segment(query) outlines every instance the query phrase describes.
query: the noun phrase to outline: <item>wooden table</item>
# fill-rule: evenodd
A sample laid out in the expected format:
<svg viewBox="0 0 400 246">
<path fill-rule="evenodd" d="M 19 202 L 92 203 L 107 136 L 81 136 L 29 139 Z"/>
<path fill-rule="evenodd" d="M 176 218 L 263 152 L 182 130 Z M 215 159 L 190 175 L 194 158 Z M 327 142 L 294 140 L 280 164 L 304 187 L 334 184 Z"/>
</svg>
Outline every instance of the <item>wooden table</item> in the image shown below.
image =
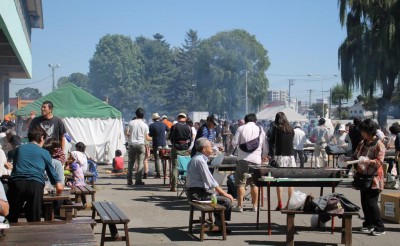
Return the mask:
<svg viewBox="0 0 400 246">
<path fill-rule="evenodd" d="M 6 230 L 6 236 L 0 239 L 0 245 L 4 246 L 27 245 L 98 245 L 97 241 L 96 241 L 90 224 L 75 224 L 67 223 L 63 224 L 41 223 L 33 223 L 28 225 L 18 226 L 11 225 L 9 229 Z"/>
<path fill-rule="evenodd" d="M 263 186 L 267 186 L 267 192 L 268 224 L 268 235 L 271 235 L 271 220 L 270 199 L 270 186 L 277 187 L 320 187 L 322 192 L 323 187 L 332 187 L 332 193 L 336 192 L 335 191 L 335 187 L 341 182 L 345 180 L 344 178 L 269 178 L 263 177 L 258 179 L 258 183 L 261 187 L 258 191 L 258 207 L 260 208 L 261 192 Z M 257 211 L 257 220 L 256 224 L 258 230 L 259 227 L 259 213 L 260 209 L 259 208 Z"/>
<path fill-rule="evenodd" d="M 43 196 L 43 200 L 44 216 L 45 221 L 53 221 L 54 219 L 54 215 L 53 202 L 55 201 L 59 201 L 70 200 L 70 190 L 63 190 L 61 194 L 60 195 L 52 194 L 47 194 Z"/>
<path fill-rule="evenodd" d="M 171 186 L 172 168 L 171 152 L 171 148 L 161 148 L 163 149 L 159 149 L 159 158 L 161 159 L 163 171 L 163 175 L 164 183 L 162 184 L 166 185 L 167 173 L 167 169 L 169 166 L 169 176 L 168 174 L 169 180 L 169 185 Z"/>
</svg>

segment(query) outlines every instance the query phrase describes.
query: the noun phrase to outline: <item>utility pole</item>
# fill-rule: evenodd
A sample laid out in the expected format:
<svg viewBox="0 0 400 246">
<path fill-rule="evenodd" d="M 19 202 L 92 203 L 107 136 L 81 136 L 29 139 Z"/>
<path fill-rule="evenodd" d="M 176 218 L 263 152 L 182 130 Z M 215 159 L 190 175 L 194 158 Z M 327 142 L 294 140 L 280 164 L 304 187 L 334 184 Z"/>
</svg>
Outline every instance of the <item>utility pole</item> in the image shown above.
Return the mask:
<svg viewBox="0 0 400 246">
<path fill-rule="evenodd" d="M 294 84 L 294 79 L 289 79 L 289 90 L 288 97 L 289 101 L 288 106 L 291 107 L 291 86 L 295 85 Z"/>
<path fill-rule="evenodd" d="M 308 110 L 309 108 L 308 113 L 310 119 L 310 112 L 311 102 L 311 98 L 312 92 L 315 90 L 312 89 L 307 90 L 305 91 L 309 91 L 309 101 Z"/>
<path fill-rule="evenodd" d="M 52 91 L 56 90 L 55 89 L 55 69 L 60 67 L 62 65 L 58 64 L 48 64 L 48 65 L 52 70 Z"/>
</svg>

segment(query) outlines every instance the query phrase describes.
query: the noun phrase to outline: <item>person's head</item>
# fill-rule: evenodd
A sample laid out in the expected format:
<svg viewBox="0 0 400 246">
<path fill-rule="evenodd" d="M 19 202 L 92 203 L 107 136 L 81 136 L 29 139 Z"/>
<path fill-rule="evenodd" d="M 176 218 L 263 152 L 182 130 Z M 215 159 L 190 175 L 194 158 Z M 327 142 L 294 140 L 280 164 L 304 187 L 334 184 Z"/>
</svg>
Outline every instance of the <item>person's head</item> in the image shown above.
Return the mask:
<svg viewBox="0 0 400 246">
<path fill-rule="evenodd" d="M 364 119 L 359 125 L 359 129 L 364 140 L 365 139 L 370 139 L 376 136 L 377 130 L 377 124 L 371 119 Z"/>
<path fill-rule="evenodd" d="M 195 126 L 194 125 L 193 121 L 189 118 L 186 120 L 186 124 L 190 126 L 191 127 Z"/>
<path fill-rule="evenodd" d="M 250 114 L 245 115 L 244 119 L 245 123 L 246 124 L 250 122 L 256 123 L 257 121 L 257 119 L 256 114 L 252 113 L 248 113 Z"/>
<path fill-rule="evenodd" d="M 145 112 L 144 109 L 140 108 L 138 108 L 135 112 L 136 117 L 139 119 L 143 119 L 144 117 Z"/>
<path fill-rule="evenodd" d="M 354 117 L 353 122 L 354 126 L 358 126 L 362 121 L 363 120 L 359 117 Z"/>
<path fill-rule="evenodd" d="M 212 114 L 208 116 L 206 120 L 207 126 L 210 129 L 212 129 L 218 126 L 219 122 L 218 124 L 219 118 L 217 114 Z"/>
<path fill-rule="evenodd" d="M 275 120 L 275 124 L 277 128 L 286 133 L 294 131 L 290 124 L 286 116 L 283 112 L 278 112 L 276 115 Z"/>
<path fill-rule="evenodd" d="M 179 115 L 178 113 L 177 120 L 179 122 L 186 122 L 187 117 L 185 113 L 180 113 Z"/>
<path fill-rule="evenodd" d="M 61 148 L 61 144 L 58 139 L 53 138 L 49 138 L 51 139 L 47 139 L 44 144 L 43 147 L 45 149 L 48 151 L 49 151 L 50 155 L 53 155 L 55 151 L 57 148 Z"/>
<path fill-rule="evenodd" d="M 197 131 L 200 127 L 200 123 L 199 122 L 196 122 L 195 121 L 194 126 Z"/>
<path fill-rule="evenodd" d="M 160 115 L 157 113 L 153 113 L 152 115 L 152 119 L 154 122 L 159 120 L 160 119 Z"/>
<path fill-rule="evenodd" d="M 75 149 L 80 152 L 85 152 L 86 148 L 85 144 L 83 142 L 79 142 L 75 145 Z"/>
<path fill-rule="evenodd" d="M 294 124 L 294 128 L 301 128 L 301 124 L 299 122 L 295 122 Z"/>
<path fill-rule="evenodd" d="M 390 130 L 391 134 L 396 135 L 400 133 L 400 124 L 396 122 L 394 123 L 389 127 L 389 132 Z"/>
<path fill-rule="evenodd" d="M 10 137 L 9 142 L 12 146 L 14 148 L 19 146 L 20 144 L 21 146 L 21 137 L 17 135 L 14 135 Z"/>
<path fill-rule="evenodd" d="M 213 152 L 212 148 L 211 143 L 207 138 L 202 137 L 202 138 L 197 139 L 195 144 L 197 153 L 198 152 L 202 152 L 201 153 L 207 156 L 211 155 Z"/>
<path fill-rule="evenodd" d="M 4 117 L 4 121 L 9 122 L 10 120 L 10 116 L 9 115 L 5 115 Z"/>
<path fill-rule="evenodd" d="M 45 140 L 47 136 L 47 134 L 45 130 L 39 126 L 36 127 L 31 129 L 28 133 L 28 138 L 29 142 L 34 142 L 40 145 L 41 146 L 43 146 Z"/>
<path fill-rule="evenodd" d="M 166 115 L 162 115 L 161 120 L 168 119 Z"/>
<path fill-rule="evenodd" d="M 118 157 L 122 156 L 122 151 L 118 149 L 118 150 L 115 151 L 115 156 Z"/>
<path fill-rule="evenodd" d="M 238 126 L 241 126 L 245 124 L 245 121 L 242 119 L 241 118 L 238 122 Z"/>
<path fill-rule="evenodd" d="M 326 120 L 324 118 L 320 118 L 318 121 L 318 126 L 321 126 L 325 124 Z"/>
<path fill-rule="evenodd" d="M 340 124 L 338 128 L 339 135 L 340 133 L 341 135 L 345 133 L 346 131 L 346 126 L 342 124 Z"/>
<path fill-rule="evenodd" d="M 50 101 L 45 101 L 42 103 L 41 112 L 42 116 L 44 116 L 46 118 L 50 118 L 54 115 L 52 113 L 53 111 L 53 103 Z"/>
</svg>

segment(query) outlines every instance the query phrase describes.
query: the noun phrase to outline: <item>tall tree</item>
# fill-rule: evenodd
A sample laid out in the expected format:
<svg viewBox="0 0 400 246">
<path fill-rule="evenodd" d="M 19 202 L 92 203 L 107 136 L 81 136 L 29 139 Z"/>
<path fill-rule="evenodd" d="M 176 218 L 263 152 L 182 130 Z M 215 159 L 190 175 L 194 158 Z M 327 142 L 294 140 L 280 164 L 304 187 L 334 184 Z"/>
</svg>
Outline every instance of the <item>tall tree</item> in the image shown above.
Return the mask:
<svg viewBox="0 0 400 246">
<path fill-rule="evenodd" d="M 332 90 L 331 93 L 331 103 L 338 106 L 338 114 L 340 119 L 342 115 L 342 105 L 344 100 L 348 101 L 348 100 L 352 98 L 352 94 L 350 90 L 346 90 L 342 85 L 337 84 Z"/>
<path fill-rule="evenodd" d="M 339 5 L 340 19 L 342 26 L 346 26 L 347 32 L 347 36 L 338 51 L 339 63 L 341 70 L 342 79 L 346 88 L 360 87 L 364 95 L 372 96 L 378 86 L 382 89 L 382 96 L 378 100 L 378 122 L 383 129 L 387 124 L 387 116 L 389 105 L 393 92 L 396 78 L 399 74 L 400 68 L 400 1 L 396 0 L 357 1 L 351 0 L 338 0 Z"/>
<path fill-rule="evenodd" d="M 19 99 L 25 99 L 23 100 L 30 99 L 38 99 L 42 97 L 42 93 L 36 88 L 27 87 L 22 89 L 21 89 L 16 92 L 16 96 L 19 97 L 21 98 Z"/>
<path fill-rule="evenodd" d="M 126 114 L 132 115 L 131 110 L 143 105 L 141 94 L 141 76 L 143 64 L 140 58 L 140 50 L 130 37 L 119 35 L 107 35 L 102 37 L 96 47 L 96 50 L 90 62 L 89 81 L 89 88 L 94 95 L 103 100 L 108 97 L 110 105 L 114 106 Z"/>
<path fill-rule="evenodd" d="M 270 64 L 265 48 L 258 42 L 254 36 L 243 30 L 236 29 L 231 31 L 224 32 L 220 32 L 208 39 L 202 41 L 199 47 L 199 53 L 195 71 L 196 85 L 196 90 L 201 100 L 202 107 L 208 111 L 222 114 L 226 112 L 232 117 L 243 117 L 245 110 L 245 97 L 246 73 L 247 78 L 249 105 L 249 112 L 255 112 L 266 97 L 268 82 L 265 73 Z"/>
<path fill-rule="evenodd" d="M 60 77 L 57 83 L 58 88 L 59 87 L 67 83 L 71 83 L 89 92 L 90 92 L 89 87 L 89 76 L 81 73 L 73 73 L 67 77 Z"/>
</svg>

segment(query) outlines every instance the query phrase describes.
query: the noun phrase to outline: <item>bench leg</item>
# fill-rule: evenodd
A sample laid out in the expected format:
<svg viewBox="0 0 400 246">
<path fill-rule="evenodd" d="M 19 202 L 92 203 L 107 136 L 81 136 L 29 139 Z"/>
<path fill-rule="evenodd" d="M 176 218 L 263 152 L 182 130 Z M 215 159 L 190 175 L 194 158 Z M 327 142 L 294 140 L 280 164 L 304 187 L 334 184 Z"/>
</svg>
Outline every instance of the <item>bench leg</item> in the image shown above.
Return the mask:
<svg viewBox="0 0 400 246">
<path fill-rule="evenodd" d="M 225 215 L 224 211 L 222 211 L 221 210 L 220 215 L 222 226 L 223 240 L 226 240 L 227 238 L 226 230 Z"/>
<path fill-rule="evenodd" d="M 287 227 L 286 244 L 288 246 L 294 246 L 294 222 L 295 214 L 287 214 Z"/>
<path fill-rule="evenodd" d="M 74 209 L 72 208 L 65 208 L 65 220 L 69 221 L 73 219 L 73 213 Z"/>
<path fill-rule="evenodd" d="M 205 224 L 205 212 L 203 211 L 201 211 L 201 226 L 200 237 L 200 241 L 203 241 L 204 240 Z"/>
<path fill-rule="evenodd" d="M 352 244 L 352 215 L 344 215 L 342 219 L 342 231 L 341 243 L 346 245 L 347 246 L 351 246 Z"/>
<path fill-rule="evenodd" d="M 129 246 L 130 245 L 129 240 L 128 228 L 128 224 L 126 222 L 124 225 L 125 234 L 126 246 Z"/>
<path fill-rule="evenodd" d="M 189 233 L 192 233 L 193 222 L 194 208 L 193 206 L 190 206 L 190 210 L 189 225 Z"/>
<path fill-rule="evenodd" d="M 104 223 L 102 226 L 102 230 L 101 241 L 100 246 L 104 246 L 105 237 L 106 229 L 107 224 Z"/>
</svg>

